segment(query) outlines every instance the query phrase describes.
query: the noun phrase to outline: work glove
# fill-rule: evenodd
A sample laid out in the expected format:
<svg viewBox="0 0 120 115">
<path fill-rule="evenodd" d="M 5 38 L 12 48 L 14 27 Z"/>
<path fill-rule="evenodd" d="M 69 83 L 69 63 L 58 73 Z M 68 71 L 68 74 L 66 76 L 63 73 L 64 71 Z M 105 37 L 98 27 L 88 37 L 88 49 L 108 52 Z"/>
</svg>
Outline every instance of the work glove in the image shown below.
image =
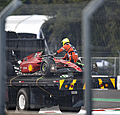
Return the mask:
<svg viewBox="0 0 120 115">
<path fill-rule="evenodd" d="M 54 57 L 58 54 L 56 53 L 55 53 L 51 55 L 55 56 Z"/>
</svg>

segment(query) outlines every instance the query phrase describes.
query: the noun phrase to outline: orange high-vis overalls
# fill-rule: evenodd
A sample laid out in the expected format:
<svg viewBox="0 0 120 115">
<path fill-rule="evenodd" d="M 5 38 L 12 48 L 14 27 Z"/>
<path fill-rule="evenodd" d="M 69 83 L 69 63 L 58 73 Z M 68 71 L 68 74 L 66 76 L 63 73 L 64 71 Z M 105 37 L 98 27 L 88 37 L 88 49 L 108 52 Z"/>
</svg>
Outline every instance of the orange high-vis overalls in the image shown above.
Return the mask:
<svg viewBox="0 0 120 115">
<path fill-rule="evenodd" d="M 66 53 L 64 57 L 62 58 L 65 59 L 70 59 L 68 60 L 74 63 L 76 63 L 78 58 L 78 55 L 76 50 L 74 46 L 73 47 L 70 43 L 66 43 L 65 45 L 58 50 L 57 49 L 57 53 L 59 53 L 63 51 L 66 51 Z"/>
</svg>

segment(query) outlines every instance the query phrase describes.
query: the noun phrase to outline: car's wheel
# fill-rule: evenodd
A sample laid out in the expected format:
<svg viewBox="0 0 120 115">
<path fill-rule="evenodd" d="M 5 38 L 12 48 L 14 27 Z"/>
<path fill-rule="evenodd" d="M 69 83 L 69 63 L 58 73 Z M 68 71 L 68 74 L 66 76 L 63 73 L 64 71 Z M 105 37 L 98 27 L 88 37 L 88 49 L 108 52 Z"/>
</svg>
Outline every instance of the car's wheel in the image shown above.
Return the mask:
<svg viewBox="0 0 120 115">
<path fill-rule="evenodd" d="M 13 66 L 10 62 L 6 62 L 6 74 L 7 76 L 11 76 L 15 75 L 15 71 Z"/>
<path fill-rule="evenodd" d="M 29 91 L 25 88 L 21 88 L 23 89 L 20 89 L 17 95 L 17 109 L 20 110 L 28 110 L 29 106 Z"/>
<path fill-rule="evenodd" d="M 51 64 L 55 64 L 54 60 L 50 59 L 46 59 L 48 60 L 43 60 L 42 64 L 41 62 L 40 70 L 42 75 L 48 77 L 54 74 L 50 72 L 50 70 Z"/>
<path fill-rule="evenodd" d="M 98 70 L 98 67 L 96 63 L 93 63 L 92 67 L 92 71 L 97 72 L 98 72 L 99 68 Z"/>
</svg>

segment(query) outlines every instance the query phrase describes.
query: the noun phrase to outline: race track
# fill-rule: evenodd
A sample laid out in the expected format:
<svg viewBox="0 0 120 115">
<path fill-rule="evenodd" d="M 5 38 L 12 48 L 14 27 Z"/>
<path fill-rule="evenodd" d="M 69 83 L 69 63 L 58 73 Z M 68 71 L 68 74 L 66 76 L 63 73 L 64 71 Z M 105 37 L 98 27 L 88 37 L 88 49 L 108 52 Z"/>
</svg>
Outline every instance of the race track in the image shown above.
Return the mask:
<svg viewBox="0 0 120 115">
<path fill-rule="evenodd" d="M 120 91 L 118 90 L 92 90 L 92 105 L 93 103 L 92 107 L 93 109 L 100 108 L 120 108 Z M 85 105 L 84 107 L 81 108 L 85 109 Z"/>
</svg>

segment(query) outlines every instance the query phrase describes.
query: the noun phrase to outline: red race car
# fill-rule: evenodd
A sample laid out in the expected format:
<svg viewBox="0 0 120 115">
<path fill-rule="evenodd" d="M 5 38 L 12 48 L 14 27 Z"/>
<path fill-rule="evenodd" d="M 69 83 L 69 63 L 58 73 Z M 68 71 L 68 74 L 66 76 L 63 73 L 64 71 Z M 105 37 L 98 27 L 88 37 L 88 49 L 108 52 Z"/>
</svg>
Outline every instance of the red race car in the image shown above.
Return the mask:
<svg viewBox="0 0 120 115">
<path fill-rule="evenodd" d="M 48 77 L 52 75 L 63 74 L 73 73 L 74 74 L 81 74 L 83 72 L 82 68 L 81 68 L 77 65 L 73 63 L 66 60 L 61 59 L 57 59 L 51 55 L 43 55 L 43 54 L 42 50 L 41 52 L 34 53 L 24 58 L 22 62 L 20 64 L 19 68 L 22 74 L 23 73 L 32 73 L 30 74 L 34 73 L 38 74 L 38 73 L 43 75 L 44 76 Z"/>
</svg>

